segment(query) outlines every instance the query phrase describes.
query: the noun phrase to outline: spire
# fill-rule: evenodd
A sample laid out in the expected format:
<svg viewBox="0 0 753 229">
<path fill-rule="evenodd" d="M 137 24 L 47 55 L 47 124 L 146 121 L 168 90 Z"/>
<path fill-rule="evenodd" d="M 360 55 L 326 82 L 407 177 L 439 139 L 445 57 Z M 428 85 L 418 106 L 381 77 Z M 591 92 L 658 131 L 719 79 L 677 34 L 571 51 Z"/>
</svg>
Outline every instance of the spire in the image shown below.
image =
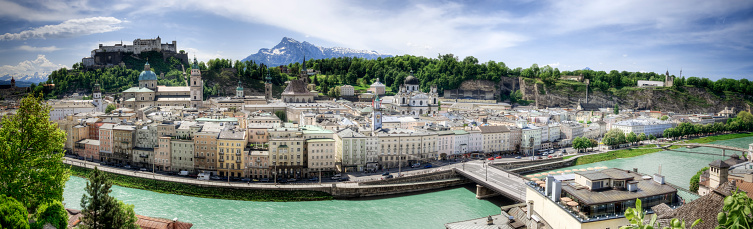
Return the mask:
<svg viewBox="0 0 753 229">
<path fill-rule="evenodd" d="M 269 70 L 267 67 L 266 70 L 267 76 L 264 78 L 266 79 L 266 83 L 271 83 L 271 79 Z"/>
<path fill-rule="evenodd" d="M 303 64 L 302 68 L 305 73 L 307 69 L 306 66 L 306 60 L 305 55 L 304 53 L 303 60 Z"/>
<path fill-rule="evenodd" d="M 195 69 L 199 69 L 198 66 L 198 62 L 196 57 L 194 54 L 193 68 Z"/>
<path fill-rule="evenodd" d="M 144 71 L 150 71 L 150 64 L 148 62 L 148 57 L 147 59 L 144 67 Z"/>
</svg>

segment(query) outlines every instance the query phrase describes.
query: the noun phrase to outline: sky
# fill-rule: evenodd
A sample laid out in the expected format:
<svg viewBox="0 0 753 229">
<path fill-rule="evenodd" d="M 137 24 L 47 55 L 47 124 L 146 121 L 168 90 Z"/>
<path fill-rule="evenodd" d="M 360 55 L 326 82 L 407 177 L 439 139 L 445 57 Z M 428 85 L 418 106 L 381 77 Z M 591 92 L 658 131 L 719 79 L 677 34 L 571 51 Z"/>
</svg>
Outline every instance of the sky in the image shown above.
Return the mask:
<svg viewBox="0 0 753 229">
<path fill-rule="evenodd" d="M 459 57 L 474 56 L 481 62 L 503 62 L 510 68 L 548 65 L 564 70 L 582 69 L 656 72 L 677 75 L 704 77 L 714 80 L 722 78 L 753 79 L 753 1 L 745 0 L 593 0 L 575 1 L 565 0 L 433 1 L 366 1 L 320 0 L 315 1 L 163 0 L 157 1 L 139 0 L 98 1 L 80 0 L 0 0 L 0 76 L 46 74 L 62 67 L 69 67 L 87 57 L 98 45 L 131 44 L 134 39 L 162 38 L 164 44 L 176 39 L 179 50 L 184 50 L 201 61 L 217 58 L 240 60 L 262 48 L 273 48 L 284 36 L 320 46 L 372 50 L 391 55 L 414 55 L 435 58 L 441 54 L 451 53 Z"/>
</svg>

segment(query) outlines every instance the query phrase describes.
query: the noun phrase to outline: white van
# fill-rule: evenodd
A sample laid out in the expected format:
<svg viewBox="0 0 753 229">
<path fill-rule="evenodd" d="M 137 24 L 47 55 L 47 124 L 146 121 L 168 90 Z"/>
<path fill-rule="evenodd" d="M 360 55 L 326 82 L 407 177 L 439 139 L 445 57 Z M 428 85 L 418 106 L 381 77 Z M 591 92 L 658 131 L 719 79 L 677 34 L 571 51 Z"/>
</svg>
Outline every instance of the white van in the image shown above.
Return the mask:
<svg viewBox="0 0 753 229">
<path fill-rule="evenodd" d="M 204 172 L 203 173 L 199 173 L 197 179 L 200 180 L 208 180 L 210 179 L 210 175 L 212 174 Z"/>
<path fill-rule="evenodd" d="M 332 178 L 331 176 L 331 180 L 338 180 L 342 177 L 341 176 L 340 174 L 338 174 L 334 175 Z"/>
<path fill-rule="evenodd" d="M 181 176 L 187 176 L 189 172 L 187 171 L 180 171 L 179 174 Z"/>
</svg>

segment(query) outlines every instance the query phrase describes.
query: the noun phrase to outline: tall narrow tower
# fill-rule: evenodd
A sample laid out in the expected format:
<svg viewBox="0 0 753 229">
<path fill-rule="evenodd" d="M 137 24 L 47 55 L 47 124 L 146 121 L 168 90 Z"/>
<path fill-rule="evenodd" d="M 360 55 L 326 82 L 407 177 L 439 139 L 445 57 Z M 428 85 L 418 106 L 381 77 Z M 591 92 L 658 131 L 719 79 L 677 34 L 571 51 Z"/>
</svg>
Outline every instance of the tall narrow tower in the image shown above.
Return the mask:
<svg viewBox="0 0 753 229">
<path fill-rule="evenodd" d="M 236 89 L 236 97 L 241 98 L 245 97 L 244 96 L 243 92 L 243 88 L 240 79 L 238 82 L 238 87 Z"/>
<path fill-rule="evenodd" d="M 203 100 L 203 83 L 201 77 L 201 73 L 196 59 L 194 56 L 194 61 L 191 69 L 190 82 L 191 106 L 195 108 L 202 106 Z"/>
<path fill-rule="evenodd" d="M 272 86 L 270 74 L 268 68 L 267 71 L 267 75 L 265 78 L 265 99 L 268 100 L 268 101 L 273 99 L 272 94 Z"/>
<path fill-rule="evenodd" d="M 101 92 L 100 85 L 99 83 L 95 83 L 93 90 L 93 94 L 92 95 L 94 104 L 95 104 L 97 112 L 103 112 L 106 110 L 105 109 L 101 96 Z"/>
<path fill-rule="evenodd" d="M 372 102 L 373 109 L 372 122 L 373 130 L 381 129 L 382 125 L 381 103 L 381 102 L 378 96 L 379 95 L 375 95 L 375 99 Z"/>
</svg>

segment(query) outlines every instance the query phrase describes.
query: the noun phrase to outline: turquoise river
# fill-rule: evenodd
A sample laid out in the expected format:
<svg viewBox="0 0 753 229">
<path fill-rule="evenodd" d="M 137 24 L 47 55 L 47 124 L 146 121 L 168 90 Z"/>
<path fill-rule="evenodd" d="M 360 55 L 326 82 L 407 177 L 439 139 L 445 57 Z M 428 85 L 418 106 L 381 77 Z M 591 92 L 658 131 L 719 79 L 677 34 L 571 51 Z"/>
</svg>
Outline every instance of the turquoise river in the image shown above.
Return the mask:
<svg viewBox="0 0 753 229">
<path fill-rule="evenodd" d="M 489 200 L 479 200 L 475 198 L 475 186 L 461 187 L 411 195 L 393 196 L 389 198 L 376 198 L 353 200 L 316 201 L 308 202 L 260 202 L 210 199 L 158 193 L 136 189 L 113 186 L 111 195 L 126 203 L 135 205 L 135 214 L 172 219 L 177 218 L 181 221 L 193 223 L 195 228 L 443 228 L 446 223 L 478 218 L 500 213 L 499 207 L 513 203 L 500 197 Z M 80 201 L 86 185 L 86 179 L 72 176 L 65 186 L 64 199 L 66 207 L 80 209 Z"/>
<path fill-rule="evenodd" d="M 305 202 L 259 202 L 209 199 L 159 193 L 135 189 L 113 186 L 112 195 L 126 203 L 135 205 L 136 214 L 172 219 L 174 218 L 194 224 L 194 228 L 442 228 L 445 223 L 478 218 L 499 213 L 499 206 L 511 204 L 509 200 L 499 197 L 488 200 L 479 200 L 475 198 L 475 187 L 469 186 L 415 194 L 394 196 L 383 198 Z M 651 174 L 656 173 L 660 165 L 668 182 L 687 188 L 690 177 L 713 160 L 722 159 L 721 155 L 717 156 L 665 151 L 631 158 L 614 160 L 560 169 L 561 170 L 602 166 L 627 169 L 638 168 L 639 172 Z M 64 195 L 66 207 L 80 209 L 80 201 L 87 180 L 72 176 L 66 185 Z M 753 137 L 748 137 L 711 143 L 746 148 L 753 141 Z M 695 148 L 693 152 L 721 153 L 721 150 L 706 148 Z M 692 151 L 687 149 L 679 150 Z"/>
</svg>

